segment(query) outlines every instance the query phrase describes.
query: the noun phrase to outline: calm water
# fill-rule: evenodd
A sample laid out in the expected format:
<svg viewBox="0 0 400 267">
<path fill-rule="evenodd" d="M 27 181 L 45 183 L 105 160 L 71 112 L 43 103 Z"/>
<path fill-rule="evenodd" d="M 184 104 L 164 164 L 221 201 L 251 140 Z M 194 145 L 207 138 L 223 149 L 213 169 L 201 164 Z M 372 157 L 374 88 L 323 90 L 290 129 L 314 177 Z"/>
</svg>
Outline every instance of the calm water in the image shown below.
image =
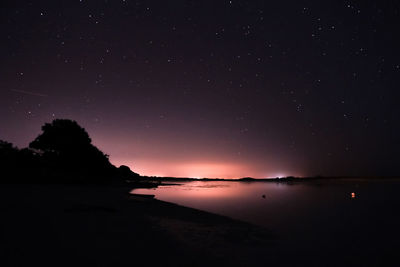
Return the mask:
<svg viewBox="0 0 400 267">
<path fill-rule="evenodd" d="M 360 179 L 354 180 L 331 182 L 313 182 L 294 184 L 263 182 L 207 182 L 197 181 L 180 183 L 180 185 L 164 186 L 154 189 L 134 189 L 133 193 L 154 194 L 158 199 L 223 215 L 264 226 L 277 233 L 290 244 L 304 250 L 317 248 L 322 251 L 342 250 L 351 253 L 382 252 L 386 249 L 400 248 L 400 214 L 398 205 L 400 204 L 400 182 L 392 180 L 368 181 Z"/>
</svg>

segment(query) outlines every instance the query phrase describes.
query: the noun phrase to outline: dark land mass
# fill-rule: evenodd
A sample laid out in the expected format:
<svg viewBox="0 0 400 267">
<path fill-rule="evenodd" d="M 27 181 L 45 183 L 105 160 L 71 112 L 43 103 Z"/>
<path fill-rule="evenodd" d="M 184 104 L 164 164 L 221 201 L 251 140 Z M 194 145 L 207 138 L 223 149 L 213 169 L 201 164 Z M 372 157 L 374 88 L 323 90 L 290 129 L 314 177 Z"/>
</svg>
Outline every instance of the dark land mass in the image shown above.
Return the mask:
<svg viewBox="0 0 400 267">
<path fill-rule="evenodd" d="M 0 244 L 1 266 L 119 266 L 154 265 L 171 266 L 240 265 L 255 265 L 265 254 L 275 241 L 275 237 L 265 229 L 243 222 L 197 210 L 184 207 L 169 203 L 135 195 L 129 195 L 130 187 L 112 186 L 50 185 L 23 185 L 4 185 L 0 187 L 0 208 L 2 216 L 0 223 L 1 235 Z"/>
<path fill-rule="evenodd" d="M 7 184 L 25 183 L 32 184 L 123 184 L 128 180 L 136 181 L 140 180 L 140 175 L 130 170 L 130 168 L 123 165 L 119 167 L 114 166 L 109 160 L 109 156 L 104 153 L 91 143 L 92 141 L 85 129 L 78 125 L 75 121 L 64 119 L 57 119 L 42 126 L 42 133 L 30 143 L 28 148 L 19 149 L 9 142 L 0 140 L 0 170 L 2 175 L 0 179 L 0 183 Z"/>
</svg>

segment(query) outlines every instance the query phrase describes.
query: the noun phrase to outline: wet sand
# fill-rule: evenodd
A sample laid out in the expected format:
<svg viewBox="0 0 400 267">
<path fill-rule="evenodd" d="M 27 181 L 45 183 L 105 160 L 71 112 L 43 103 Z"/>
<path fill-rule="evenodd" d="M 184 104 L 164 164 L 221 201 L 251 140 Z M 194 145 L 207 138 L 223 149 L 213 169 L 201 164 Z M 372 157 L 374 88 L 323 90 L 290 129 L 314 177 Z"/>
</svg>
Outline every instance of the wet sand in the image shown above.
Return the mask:
<svg viewBox="0 0 400 267">
<path fill-rule="evenodd" d="M 266 229 L 225 217 L 145 197 L 128 195 L 131 187 L 113 186 L 13 185 L 0 185 L 0 210 L 1 214 L 0 229 L 0 266 L 134 266 L 139 264 L 170 266 L 185 266 L 224 265 L 239 266 L 258 265 L 266 260 L 270 250 L 276 242 L 276 237 Z"/>
</svg>

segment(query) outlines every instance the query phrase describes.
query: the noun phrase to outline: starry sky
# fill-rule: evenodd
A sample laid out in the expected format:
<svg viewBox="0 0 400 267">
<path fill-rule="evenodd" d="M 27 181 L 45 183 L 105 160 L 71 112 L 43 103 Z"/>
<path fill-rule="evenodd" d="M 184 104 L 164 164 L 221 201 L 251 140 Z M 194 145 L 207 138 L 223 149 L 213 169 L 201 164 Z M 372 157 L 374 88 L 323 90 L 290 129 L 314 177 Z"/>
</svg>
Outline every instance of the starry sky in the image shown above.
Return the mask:
<svg viewBox="0 0 400 267">
<path fill-rule="evenodd" d="M 191 177 L 257 177 L 333 175 L 397 175 L 400 164 L 399 88 L 400 76 L 400 3 L 395 1 L 173 1 L 93 0 L 39 1 L 0 1 L 0 138 L 25 148 L 40 132 L 41 125 L 55 118 L 67 118 L 75 120 L 89 132 L 94 144 L 110 156 L 111 162 L 117 165 L 124 164 L 143 175 Z"/>
</svg>

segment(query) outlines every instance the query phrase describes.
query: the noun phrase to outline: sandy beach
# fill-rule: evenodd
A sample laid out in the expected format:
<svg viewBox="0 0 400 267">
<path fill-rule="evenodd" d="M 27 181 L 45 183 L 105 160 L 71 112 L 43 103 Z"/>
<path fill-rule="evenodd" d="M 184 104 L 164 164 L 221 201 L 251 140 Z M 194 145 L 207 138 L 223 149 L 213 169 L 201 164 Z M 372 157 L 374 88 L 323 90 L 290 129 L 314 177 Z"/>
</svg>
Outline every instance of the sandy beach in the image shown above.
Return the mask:
<svg viewBox="0 0 400 267">
<path fill-rule="evenodd" d="M 2 185 L 0 189 L 1 231 L 0 246 L 1 266 L 135 266 L 139 264 L 173 266 L 231 265 L 235 266 L 256 265 L 267 258 L 269 249 L 275 245 L 276 237 L 266 229 L 225 217 L 153 199 L 129 195 L 130 187 L 118 186 L 37 185 Z"/>
</svg>

